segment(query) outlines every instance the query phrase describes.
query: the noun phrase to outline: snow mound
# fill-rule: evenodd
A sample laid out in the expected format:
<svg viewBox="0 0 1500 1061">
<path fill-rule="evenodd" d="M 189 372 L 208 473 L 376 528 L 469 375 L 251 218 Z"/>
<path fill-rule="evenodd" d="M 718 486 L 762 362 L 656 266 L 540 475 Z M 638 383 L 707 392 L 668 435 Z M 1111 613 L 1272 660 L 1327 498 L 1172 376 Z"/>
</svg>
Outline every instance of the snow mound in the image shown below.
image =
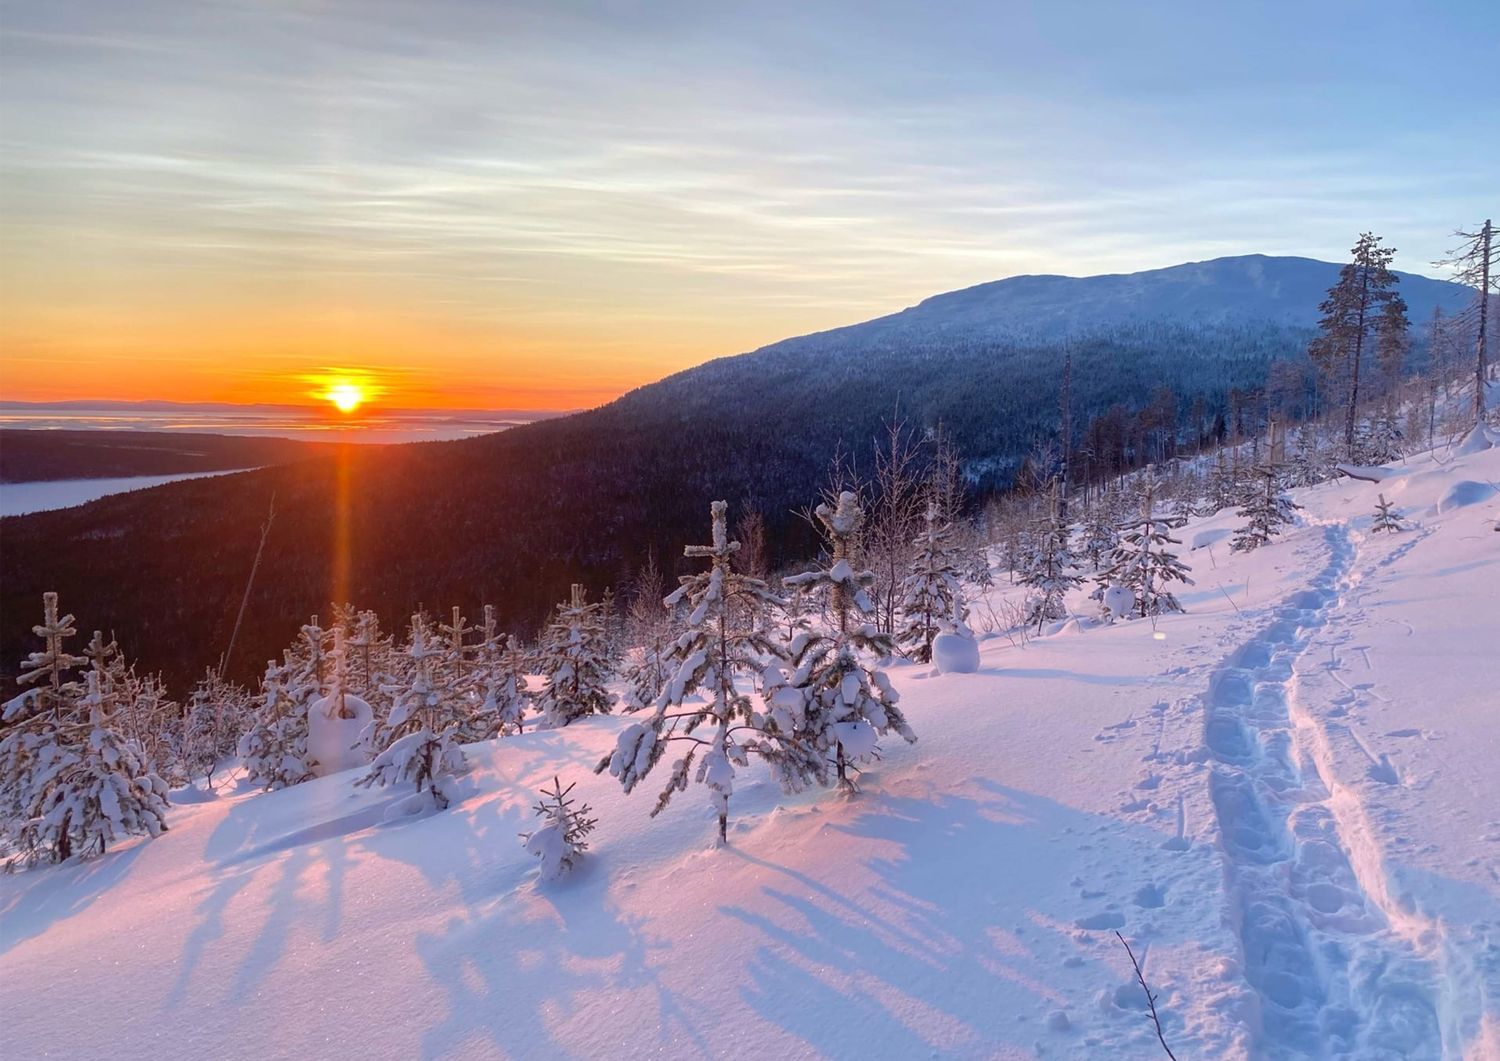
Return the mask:
<svg viewBox="0 0 1500 1061">
<path fill-rule="evenodd" d="M 1470 480 L 1460 480 L 1449 487 L 1436 504 L 1433 511 L 1439 514 L 1485 502 L 1497 493 L 1496 487 L 1489 483 Z"/>
<path fill-rule="evenodd" d="M 193 783 L 169 790 L 168 801 L 175 806 L 185 806 L 194 804 L 210 802 L 218 798 L 216 793 L 197 784 Z"/>
<path fill-rule="evenodd" d="M 1111 618 L 1116 618 L 1129 614 L 1134 608 L 1136 602 L 1134 592 L 1129 588 L 1118 583 L 1110 583 L 1103 596 L 1103 604 Z"/>
<path fill-rule="evenodd" d="M 1466 455 L 1488 451 L 1496 445 L 1495 435 L 1484 424 L 1476 424 L 1457 445 L 1453 452 L 1457 455 Z"/>
<path fill-rule="evenodd" d="M 933 661 L 940 674 L 968 674 L 978 672 L 980 660 L 977 642 L 972 638 L 953 632 L 939 633 L 934 639 L 932 653 Z"/>
<path fill-rule="evenodd" d="M 1233 532 L 1231 528 L 1214 528 L 1197 532 L 1191 539 L 1191 548 L 1195 550 L 1209 546 L 1219 541 L 1229 538 Z"/>
<path fill-rule="evenodd" d="M 371 757 L 365 732 L 373 718 L 373 712 L 366 700 L 345 692 L 341 695 L 331 694 L 310 704 L 307 746 L 309 757 L 314 763 L 314 775 L 320 777 L 345 770 L 367 765 Z"/>
</svg>

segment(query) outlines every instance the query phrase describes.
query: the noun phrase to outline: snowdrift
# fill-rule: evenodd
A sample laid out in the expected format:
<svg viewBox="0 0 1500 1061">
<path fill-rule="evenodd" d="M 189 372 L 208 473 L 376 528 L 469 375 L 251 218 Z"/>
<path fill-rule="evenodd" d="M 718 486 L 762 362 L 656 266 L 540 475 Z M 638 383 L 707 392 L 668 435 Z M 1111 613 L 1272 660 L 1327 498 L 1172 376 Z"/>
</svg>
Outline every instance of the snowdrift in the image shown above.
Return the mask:
<svg viewBox="0 0 1500 1061">
<path fill-rule="evenodd" d="M 449 811 L 386 822 L 402 791 L 355 788 L 353 770 L 266 795 L 235 790 L 172 809 L 169 833 L 97 860 L 0 879 L 0 1007 L 6 1057 L 803 1057 L 1148 1058 L 1160 1051 L 1117 931 L 1132 941 L 1179 1058 L 1495 1057 L 1500 1039 L 1500 653 L 1500 555 L 1493 532 L 1500 499 L 1464 485 L 1500 482 L 1500 451 L 1486 450 L 1436 462 L 1419 456 L 1377 484 L 1345 479 L 1296 493 L 1305 524 L 1253 554 L 1229 554 L 1211 519 L 1186 528 L 1195 583 L 1180 595 L 1188 614 L 1069 626 L 1068 636 L 981 640 L 977 673 L 948 675 L 910 666 L 890 669 L 919 742 L 888 741 L 852 800 L 821 791 L 789 799 L 755 770 L 737 786 L 729 847 L 711 851 L 715 819 L 702 790 L 690 789 L 653 821 L 654 789 L 623 796 L 612 779 L 588 772 L 630 719 L 607 716 L 466 748 L 472 769 Z M 544 885 L 517 835 L 533 828 L 535 792 L 558 774 L 601 821 L 581 868 Z M 1400 534 L 1369 534 L 1376 495 L 1384 490 L 1411 527 Z"/>
</svg>

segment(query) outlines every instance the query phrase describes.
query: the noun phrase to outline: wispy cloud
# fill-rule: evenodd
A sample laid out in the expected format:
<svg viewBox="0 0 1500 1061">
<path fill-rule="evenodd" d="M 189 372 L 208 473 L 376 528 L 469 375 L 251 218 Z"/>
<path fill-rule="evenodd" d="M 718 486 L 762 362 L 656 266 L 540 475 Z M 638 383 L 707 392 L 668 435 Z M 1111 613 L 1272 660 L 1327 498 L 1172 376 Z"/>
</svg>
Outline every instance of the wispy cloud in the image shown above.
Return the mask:
<svg viewBox="0 0 1500 1061">
<path fill-rule="evenodd" d="M 1407 19 L 1376 5 L 1354 29 L 1320 9 L 1167 13 L 1135 5 L 944 5 L 931 11 L 876 5 L 528 5 L 449 0 L 428 5 L 249 3 L 111 5 L 101 1 L 11 9 L 4 41 L 0 175 L 8 214 L 3 271 L 8 313 L 37 321 L 64 291 L 82 308 L 124 315 L 212 305 L 229 320 L 268 305 L 281 312 L 388 315 L 446 332 L 423 351 L 435 381 L 471 370 L 481 349 L 500 349 L 509 385 L 537 387 L 573 344 L 573 366 L 615 387 L 703 357 L 900 307 L 930 293 L 1021 272 L 1093 272 L 1147 267 L 1238 251 L 1339 255 L 1362 227 L 1381 229 L 1418 269 L 1443 249 L 1446 230 L 1489 209 L 1500 154 L 1452 101 L 1490 90 L 1462 63 L 1485 16 L 1479 3 Z M 1399 45 L 1412 67 L 1441 60 L 1449 81 L 1440 88 L 1371 62 L 1370 48 Z"/>
</svg>

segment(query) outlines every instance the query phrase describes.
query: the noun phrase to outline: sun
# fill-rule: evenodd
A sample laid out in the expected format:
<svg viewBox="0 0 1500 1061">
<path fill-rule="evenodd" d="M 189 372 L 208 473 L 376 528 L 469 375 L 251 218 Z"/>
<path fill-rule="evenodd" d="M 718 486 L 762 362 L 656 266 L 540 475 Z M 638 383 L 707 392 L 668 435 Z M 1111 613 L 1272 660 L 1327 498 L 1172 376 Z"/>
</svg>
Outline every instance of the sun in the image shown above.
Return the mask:
<svg viewBox="0 0 1500 1061">
<path fill-rule="evenodd" d="M 350 413 L 359 407 L 366 399 L 366 395 L 363 389 L 357 384 L 349 382 L 339 382 L 329 386 L 322 396 L 331 402 L 341 413 Z"/>
</svg>

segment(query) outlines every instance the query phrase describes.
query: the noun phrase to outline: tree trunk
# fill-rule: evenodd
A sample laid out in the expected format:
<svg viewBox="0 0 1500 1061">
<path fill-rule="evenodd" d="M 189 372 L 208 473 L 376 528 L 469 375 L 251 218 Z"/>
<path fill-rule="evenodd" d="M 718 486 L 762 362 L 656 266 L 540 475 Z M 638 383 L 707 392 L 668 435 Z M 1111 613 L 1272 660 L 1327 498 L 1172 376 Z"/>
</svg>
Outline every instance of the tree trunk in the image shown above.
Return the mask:
<svg viewBox="0 0 1500 1061">
<path fill-rule="evenodd" d="M 1476 347 L 1475 424 L 1483 423 L 1485 413 L 1485 391 L 1487 364 L 1487 330 L 1492 232 L 1491 222 L 1488 218 L 1483 226 L 1480 245 L 1481 261 L 1481 275 L 1479 309 L 1479 320 Z"/>
</svg>

